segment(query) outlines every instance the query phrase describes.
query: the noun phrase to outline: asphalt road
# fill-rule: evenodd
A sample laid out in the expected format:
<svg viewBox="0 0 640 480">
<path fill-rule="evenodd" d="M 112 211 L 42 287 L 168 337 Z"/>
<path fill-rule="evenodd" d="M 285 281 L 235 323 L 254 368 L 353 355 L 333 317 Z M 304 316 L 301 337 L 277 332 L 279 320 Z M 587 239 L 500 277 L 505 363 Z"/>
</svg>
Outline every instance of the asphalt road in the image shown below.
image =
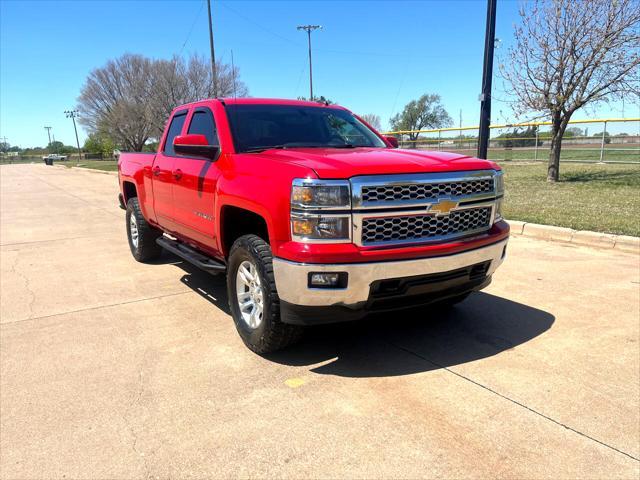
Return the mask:
<svg viewBox="0 0 640 480">
<path fill-rule="evenodd" d="M 489 288 L 448 313 L 422 311 L 369 318 L 361 322 L 311 329 L 302 344 L 264 359 L 244 348 L 228 314 L 223 279 L 209 276 L 167 255 L 151 266 L 134 262 L 125 239 L 124 213 L 116 205 L 117 184 L 114 175 L 39 165 L 0 166 L 1 319 L 0 334 L 0 477 L 5 478 L 152 478 L 156 477 L 346 478 L 637 478 L 640 474 L 640 260 L 638 255 L 513 237 L 506 261 Z"/>
</svg>

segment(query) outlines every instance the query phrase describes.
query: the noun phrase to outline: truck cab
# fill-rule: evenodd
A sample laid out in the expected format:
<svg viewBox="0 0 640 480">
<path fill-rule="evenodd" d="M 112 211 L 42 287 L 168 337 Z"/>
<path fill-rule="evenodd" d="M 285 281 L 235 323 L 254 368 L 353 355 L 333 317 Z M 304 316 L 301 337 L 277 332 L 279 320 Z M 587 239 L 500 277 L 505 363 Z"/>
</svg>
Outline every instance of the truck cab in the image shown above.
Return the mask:
<svg viewBox="0 0 640 480">
<path fill-rule="evenodd" d="M 452 305 L 487 285 L 505 255 L 510 228 L 500 215 L 504 189 L 502 173 L 498 164 L 457 154 L 398 148 L 395 139 L 381 135 L 354 114 L 340 106 L 314 102 L 250 98 L 246 99 L 211 99 L 180 106 L 171 113 L 156 154 L 121 153 L 118 166 L 122 205 L 127 209 L 126 223 L 131 251 L 139 262 L 158 257 L 164 248 L 210 272 L 226 275 L 231 313 L 242 340 L 255 352 L 264 353 L 280 349 L 298 340 L 305 325 L 364 318 L 369 312 Z"/>
</svg>

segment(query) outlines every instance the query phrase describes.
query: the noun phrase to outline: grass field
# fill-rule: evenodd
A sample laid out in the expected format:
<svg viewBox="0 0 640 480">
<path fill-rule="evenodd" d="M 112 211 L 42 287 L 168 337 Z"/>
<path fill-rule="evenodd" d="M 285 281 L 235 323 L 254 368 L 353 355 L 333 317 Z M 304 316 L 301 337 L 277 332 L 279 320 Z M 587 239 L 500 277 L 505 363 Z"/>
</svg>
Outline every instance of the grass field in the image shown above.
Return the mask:
<svg viewBox="0 0 640 480">
<path fill-rule="evenodd" d="M 575 229 L 640 236 L 640 165 L 607 165 L 561 164 L 560 182 L 553 184 L 546 182 L 546 166 L 541 164 L 511 164 L 502 161 L 501 165 L 505 171 L 506 194 L 505 198 L 504 215 L 509 219 L 568 227 Z"/>
<path fill-rule="evenodd" d="M 504 214 L 508 219 L 568 227 L 581 230 L 590 230 L 610 233 L 640 236 L 640 165 L 605 165 L 566 163 L 561 164 L 561 181 L 553 185 L 546 181 L 546 165 L 542 163 L 520 163 L 500 162 L 506 174 L 506 194 Z M 117 161 L 85 161 L 81 163 L 82 167 L 108 171 L 117 171 Z M 63 165 L 74 167 L 74 162 Z"/>
<path fill-rule="evenodd" d="M 98 170 L 107 171 L 117 171 L 117 160 L 82 160 L 78 166 L 75 162 L 65 163 L 58 163 L 71 168 L 76 166 Z"/>
<path fill-rule="evenodd" d="M 502 161 L 508 160 L 521 161 L 532 161 L 536 160 L 534 148 L 515 148 L 510 150 L 502 148 L 491 148 L 488 152 L 488 159 Z M 640 147 L 624 147 L 618 145 L 614 146 L 607 146 L 604 151 L 604 161 L 611 162 L 640 163 Z M 561 151 L 561 161 L 593 163 L 600 161 L 600 151 L 599 147 L 593 148 L 564 148 Z M 475 156 L 477 151 L 475 146 L 471 148 L 459 149 L 447 149 L 443 146 L 442 151 L 448 151 L 468 155 Z M 541 147 L 538 151 L 537 160 L 544 163 L 548 160 L 549 150 Z M 437 146 L 430 145 L 424 149 L 437 149 Z"/>
</svg>

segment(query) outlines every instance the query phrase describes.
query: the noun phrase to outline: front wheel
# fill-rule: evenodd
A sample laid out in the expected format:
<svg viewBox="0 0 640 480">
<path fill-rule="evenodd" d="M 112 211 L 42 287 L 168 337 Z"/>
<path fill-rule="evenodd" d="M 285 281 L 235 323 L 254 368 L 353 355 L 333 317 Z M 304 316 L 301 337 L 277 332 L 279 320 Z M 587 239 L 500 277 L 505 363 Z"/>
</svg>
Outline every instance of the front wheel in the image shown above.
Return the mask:
<svg viewBox="0 0 640 480">
<path fill-rule="evenodd" d="M 235 241 L 230 252 L 227 273 L 227 285 L 229 305 L 237 331 L 248 348 L 259 354 L 273 352 L 284 348 L 298 341 L 302 333 L 302 327 L 286 324 L 280 321 L 280 302 L 276 287 L 272 262 L 272 254 L 269 244 L 256 235 L 245 235 Z"/>
</svg>

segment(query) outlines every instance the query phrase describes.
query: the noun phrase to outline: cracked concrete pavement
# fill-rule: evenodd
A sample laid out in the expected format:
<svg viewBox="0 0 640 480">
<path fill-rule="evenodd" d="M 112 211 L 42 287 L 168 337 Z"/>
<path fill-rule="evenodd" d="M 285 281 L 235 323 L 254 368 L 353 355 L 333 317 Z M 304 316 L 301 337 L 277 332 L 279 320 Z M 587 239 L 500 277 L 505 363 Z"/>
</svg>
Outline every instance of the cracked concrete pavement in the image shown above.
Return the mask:
<svg viewBox="0 0 640 480">
<path fill-rule="evenodd" d="M 421 311 L 373 317 L 358 323 L 310 329 L 301 345 L 263 359 L 244 348 L 228 314 L 223 278 L 209 276 L 169 255 L 150 265 L 137 264 L 128 252 L 122 211 L 117 207 L 115 176 L 37 164 L 0 166 L 0 477 L 4 479 L 33 478 L 159 478 L 176 477 L 327 478 L 637 478 L 640 474 L 640 260 L 638 255 L 513 237 L 507 259 L 491 286 L 448 313 Z"/>
</svg>

